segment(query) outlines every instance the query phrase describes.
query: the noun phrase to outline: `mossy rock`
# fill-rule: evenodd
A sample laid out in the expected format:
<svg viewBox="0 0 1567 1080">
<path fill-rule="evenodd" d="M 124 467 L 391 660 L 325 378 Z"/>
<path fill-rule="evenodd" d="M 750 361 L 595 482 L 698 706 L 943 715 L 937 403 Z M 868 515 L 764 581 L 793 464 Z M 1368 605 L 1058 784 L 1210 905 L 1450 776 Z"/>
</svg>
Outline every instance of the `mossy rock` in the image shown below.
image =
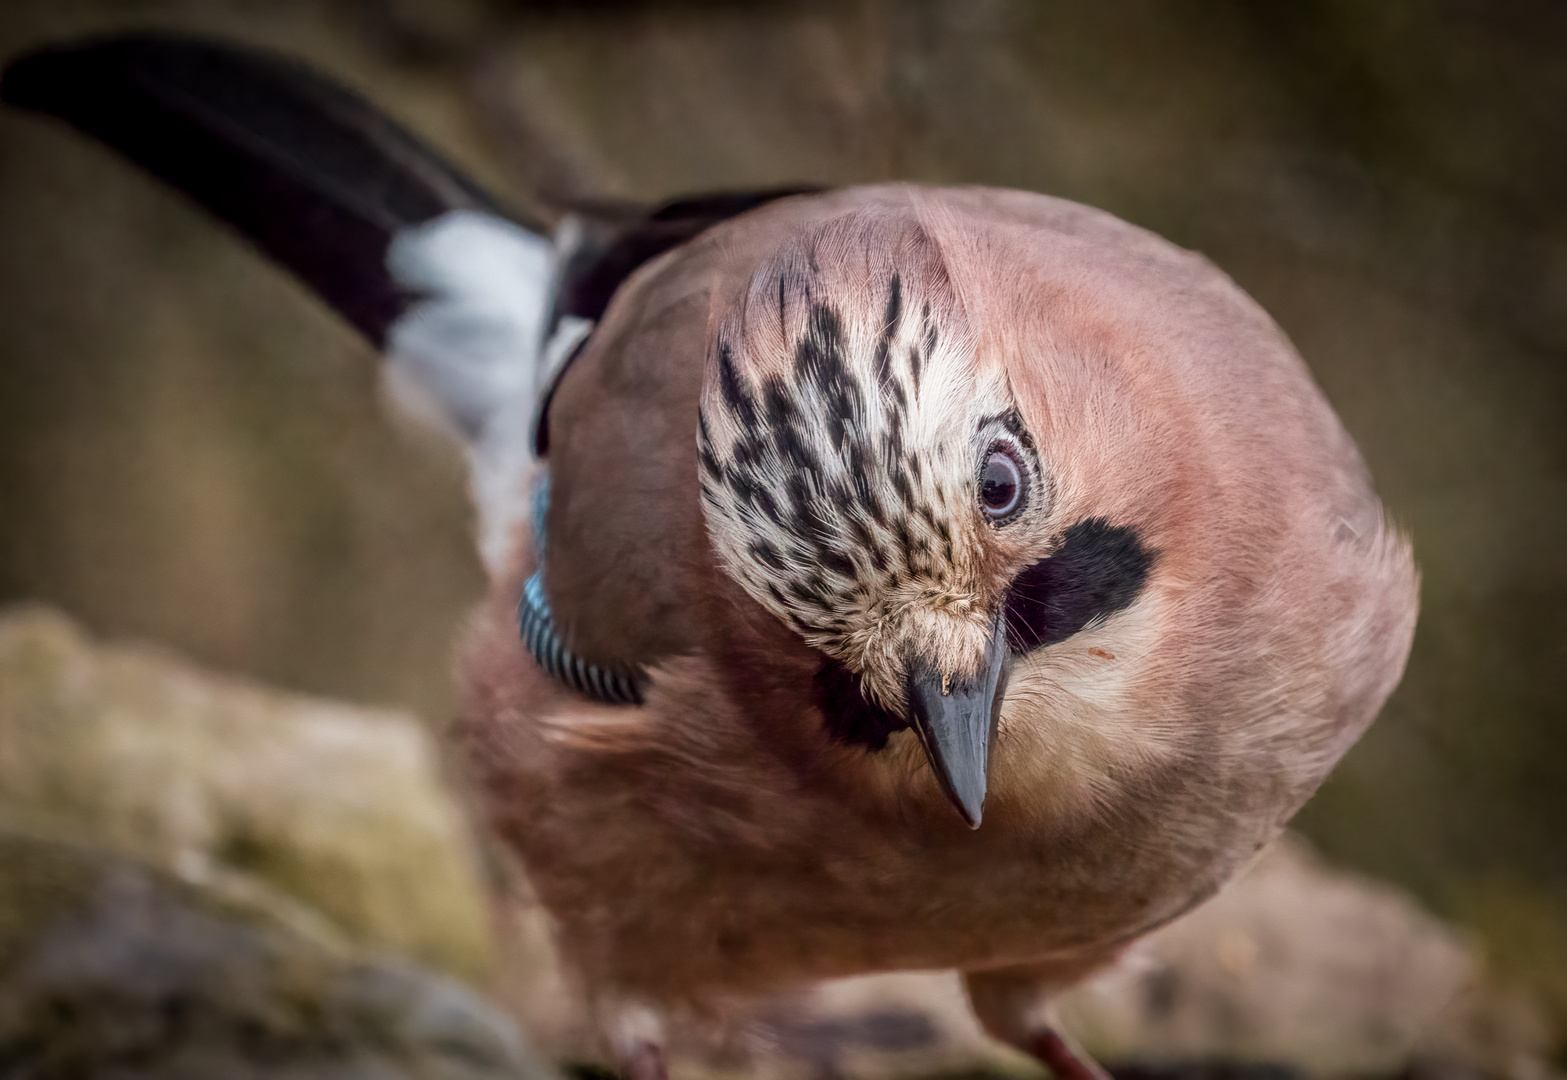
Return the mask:
<svg viewBox="0 0 1567 1080">
<path fill-rule="evenodd" d="M 526 1050 L 510 1020 L 457 981 L 407 962 L 369 954 L 337 936 L 293 901 L 239 874 L 213 873 L 200 882 L 183 880 L 127 858 L 47 840 L 0 833 L 0 1042 L 0 1074 L 36 1077 L 134 1076 L 157 1080 L 214 1077 L 328 1080 L 532 1080 L 553 1075 Z"/>
<path fill-rule="evenodd" d="M 489 949 L 486 907 L 473 841 L 459 807 L 441 780 L 436 750 L 422 726 L 404 715 L 312 699 L 201 671 L 183 661 L 151 649 L 95 645 L 67 618 L 47 610 L 27 607 L 0 616 L 0 826 L 131 857 L 172 872 L 242 871 L 314 909 L 351 938 L 469 978 L 485 970 Z"/>
</svg>

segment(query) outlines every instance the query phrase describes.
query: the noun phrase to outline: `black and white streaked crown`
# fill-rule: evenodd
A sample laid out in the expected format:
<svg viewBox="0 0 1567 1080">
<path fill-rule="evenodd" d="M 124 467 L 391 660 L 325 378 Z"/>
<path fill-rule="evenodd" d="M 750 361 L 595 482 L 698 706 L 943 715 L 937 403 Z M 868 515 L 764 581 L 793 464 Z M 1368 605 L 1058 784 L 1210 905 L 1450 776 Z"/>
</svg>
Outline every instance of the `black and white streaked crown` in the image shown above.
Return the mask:
<svg viewBox="0 0 1567 1080">
<path fill-rule="evenodd" d="M 748 593 L 813 645 L 855 666 L 859 645 L 897 604 L 968 593 L 970 547 L 959 533 L 973 521 L 975 416 L 1005 406 L 1005 386 L 991 386 L 976 374 L 966 328 L 928 242 L 901 224 L 882 256 L 850 228 L 811 242 L 803 253 L 786 253 L 757 273 L 742 313 L 726 322 L 713 347 L 700 411 L 699 452 L 702 503 L 720 562 Z M 883 222 L 856 223 L 873 235 Z"/>
</svg>

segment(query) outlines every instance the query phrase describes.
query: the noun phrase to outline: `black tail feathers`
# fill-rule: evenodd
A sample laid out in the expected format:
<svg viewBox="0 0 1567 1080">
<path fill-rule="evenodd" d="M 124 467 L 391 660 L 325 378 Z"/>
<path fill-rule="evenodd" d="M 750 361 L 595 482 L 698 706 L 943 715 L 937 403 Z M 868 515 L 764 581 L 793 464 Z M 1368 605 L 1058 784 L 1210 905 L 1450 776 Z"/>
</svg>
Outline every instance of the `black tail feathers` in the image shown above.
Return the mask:
<svg viewBox="0 0 1567 1080">
<path fill-rule="evenodd" d="M 352 92 L 286 57 L 247 48 L 167 34 L 137 33 L 47 47 L 13 62 L 4 73 L 0 94 L 13 105 L 57 116 L 105 143 L 208 208 L 301 278 L 378 346 L 408 301 L 384 266 L 389 242 L 398 231 L 461 208 L 500 213 L 490 199 L 407 131 Z"/>
</svg>

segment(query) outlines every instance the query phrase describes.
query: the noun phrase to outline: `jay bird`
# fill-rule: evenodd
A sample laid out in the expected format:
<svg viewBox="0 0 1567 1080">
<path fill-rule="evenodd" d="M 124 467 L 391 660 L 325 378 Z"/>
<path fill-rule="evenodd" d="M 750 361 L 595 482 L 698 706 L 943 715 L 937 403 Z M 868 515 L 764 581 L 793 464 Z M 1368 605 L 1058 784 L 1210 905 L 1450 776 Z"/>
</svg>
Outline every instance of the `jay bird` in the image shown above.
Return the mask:
<svg viewBox="0 0 1567 1080">
<path fill-rule="evenodd" d="M 1417 578 L 1408 542 L 1386 519 L 1356 448 L 1284 335 L 1256 303 L 1206 260 L 1100 211 L 1036 193 L 901 185 L 703 195 L 632 213 L 566 209 L 550 224 L 509 214 L 399 126 L 335 83 L 283 57 L 175 35 L 133 33 L 50 47 L 14 62 L 3 77 L 6 101 L 65 119 L 198 200 L 301 279 L 386 353 L 391 373 L 435 402 L 467 445 L 489 591 L 460 650 L 461 735 L 493 829 L 520 855 L 623 1066 L 636 1078 L 662 1077 L 668 1018 L 834 977 L 886 969 L 959 969 L 984 1028 L 1076 1080 L 1097 1075 L 1050 1027 L 1050 995 L 1113 961 L 1133 940 L 1200 903 L 1275 835 L 1366 727 L 1400 677 L 1415 626 Z"/>
</svg>

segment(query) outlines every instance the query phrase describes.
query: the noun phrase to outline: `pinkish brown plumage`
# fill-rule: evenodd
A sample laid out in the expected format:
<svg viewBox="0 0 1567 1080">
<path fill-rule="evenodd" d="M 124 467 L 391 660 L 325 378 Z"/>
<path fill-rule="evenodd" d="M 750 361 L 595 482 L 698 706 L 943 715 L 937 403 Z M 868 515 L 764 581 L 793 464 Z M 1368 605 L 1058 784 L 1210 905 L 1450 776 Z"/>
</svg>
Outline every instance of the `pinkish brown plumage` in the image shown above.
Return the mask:
<svg viewBox="0 0 1567 1080">
<path fill-rule="evenodd" d="M 1415 619 L 1415 575 L 1406 542 L 1387 526 L 1356 451 L 1296 355 L 1267 316 L 1207 261 L 1096 211 L 1046 197 L 983 189 L 937 190 L 892 186 L 785 200 L 715 228 L 631 278 L 560 386 L 552 410 L 549 594 L 564 635 L 595 660 L 648 666 L 646 704 L 627 709 L 587 703 L 544 677 L 515 640 L 509 612 L 534 560 L 524 539 L 467 645 L 465 723 L 497 827 L 522 854 L 572 956 L 599 991 L 630 1001 L 713 1000 L 873 969 L 955 967 L 970 972 L 982 1018 L 996 1034 L 1029 1044 L 1019 1005 L 1114 958 L 1127 943 L 1206 897 L 1285 823 L 1369 722 L 1399 677 Z M 894 732 L 879 752 L 833 738 L 811 690 L 825 658 L 721 567 L 700 507 L 697 408 L 724 333 L 737 362 L 789 380 L 788 356 L 803 330 L 762 325 L 763 345 L 750 352 L 738 319 L 766 293 L 779 250 L 789 251 L 786 307 L 809 292 L 867 330 L 850 336 L 848 363 L 869 370 L 890 274 L 946 288 L 957 349 L 925 360 L 963 365 L 1011 398 L 1038 448 L 1052 496 L 1047 510 L 1005 549 L 977 552 L 977 606 L 998 604 L 1013 574 L 1055 550 L 1069 526 L 1093 518 L 1132 528 L 1156 557 L 1136 600 L 1073 634 L 1015 659 L 996 734 L 982 827 L 971 832 L 950 808 L 912 730 Z M 951 414 L 929 431 L 968 450 L 967 409 L 943 399 Z M 994 540 L 969 504 L 959 543 Z"/>
</svg>

